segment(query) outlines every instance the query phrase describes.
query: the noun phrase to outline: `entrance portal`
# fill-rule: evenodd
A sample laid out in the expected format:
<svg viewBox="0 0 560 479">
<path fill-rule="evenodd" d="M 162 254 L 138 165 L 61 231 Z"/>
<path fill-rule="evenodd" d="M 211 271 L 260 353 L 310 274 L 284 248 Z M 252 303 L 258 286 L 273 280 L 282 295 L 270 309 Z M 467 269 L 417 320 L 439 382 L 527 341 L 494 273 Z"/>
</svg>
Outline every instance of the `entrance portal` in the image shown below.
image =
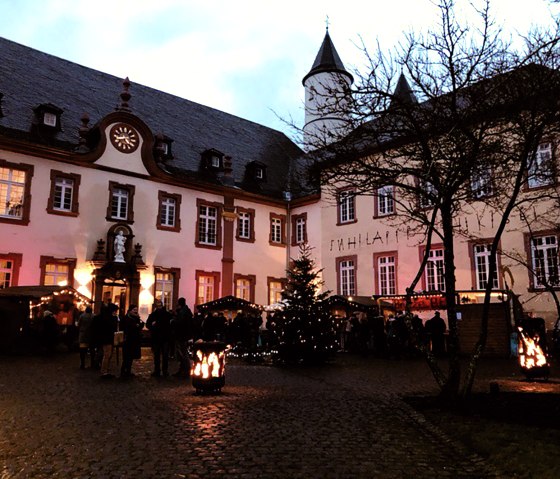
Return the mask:
<svg viewBox="0 0 560 479">
<path fill-rule="evenodd" d="M 129 303 L 128 290 L 127 285 L 125 280 L 114 282 L 107 282 L 103 284 L 102 289 L 102 300 L 105 305 L 109 302 L 119 305 L 120 310 L 120 314 L 125 314 Z"/>
</svg>

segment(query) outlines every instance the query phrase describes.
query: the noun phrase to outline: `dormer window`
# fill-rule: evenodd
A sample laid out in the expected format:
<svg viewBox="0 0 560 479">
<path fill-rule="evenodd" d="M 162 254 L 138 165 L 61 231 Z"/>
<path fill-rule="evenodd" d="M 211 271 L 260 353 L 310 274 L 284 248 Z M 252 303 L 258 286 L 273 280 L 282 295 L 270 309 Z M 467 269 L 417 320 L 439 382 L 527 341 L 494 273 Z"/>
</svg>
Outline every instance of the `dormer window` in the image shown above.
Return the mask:
<svg viewBox="0 0 560 479">
<path fill-rule="evenodd" d="M 216 149 L 210 149 L 202 152 L 202 161 L 201 165 L 203 169 L 217 171 L 222 171 L 224 167 L 224 154 Z"/>
<path fill-rule="evenodd" d="M 246 167 L 246 179 L 254 182 L 255 180 L 259 183 L 266 182 L 267 176 L 266 169 L 266 165 L 260 162 L 256 161 L 251 161 L 253 162 L 248 163 Z"/>
<path fill-rule="evenodd" d="M 56 127 L 57 123 L 57 116 L 53 113 L 49 112 L 45 112 L 43 118 L 43 124 L 52 127 Z"/>
<path fill-rule="evenodd" d="M 155 138 L 155 155 L 157 159 L 164 160 L 168 160 L 173 158 L 172 149 L 172 144 L 173 140 L 165 135 L 163 134 L 157 134 Z"/>
<path fill-rule="evenodd" d="M 54 105 L 49 103 L 50 104 L 42 104 L 38 106 L 34 109 L 36 115 L 36 119 L 35 121 L 37 125 L 45 130 L 52 130 L 61 131 L 61 117 L 63 110 Z"/>
</svg>

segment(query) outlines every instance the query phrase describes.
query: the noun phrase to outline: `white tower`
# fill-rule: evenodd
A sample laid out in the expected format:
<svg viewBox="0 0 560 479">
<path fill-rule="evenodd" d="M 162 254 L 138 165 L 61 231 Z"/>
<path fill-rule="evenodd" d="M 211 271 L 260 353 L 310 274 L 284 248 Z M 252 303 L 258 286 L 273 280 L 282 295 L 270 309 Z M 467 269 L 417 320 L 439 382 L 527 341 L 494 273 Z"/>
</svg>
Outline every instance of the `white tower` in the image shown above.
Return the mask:
<svg viewBox="0 0 560 479">
<path fill-rule="evenodd" d="M 303 79 L 302 83 L 305 88 L 305 106 L 304 149 L 308 151 L 332 141 L 346 133 L 345 110 L 350 89 L 353 82 L 353 77 L 345 68 L 332 42 L 327 28 L 325 37 L 311 69 Z"/>
</svg>

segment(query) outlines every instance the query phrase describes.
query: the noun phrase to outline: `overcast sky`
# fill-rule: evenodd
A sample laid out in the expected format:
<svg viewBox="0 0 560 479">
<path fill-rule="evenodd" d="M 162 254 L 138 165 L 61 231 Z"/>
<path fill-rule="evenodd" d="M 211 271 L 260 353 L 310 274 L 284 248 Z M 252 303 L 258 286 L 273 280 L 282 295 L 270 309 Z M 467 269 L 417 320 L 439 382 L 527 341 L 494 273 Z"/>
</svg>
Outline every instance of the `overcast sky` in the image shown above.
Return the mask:
<svg viewBox="0 0 560 479">
<path fill-rule="evenodd" d="M 329 33 L 349 72 L 364 65 L 364 58 L 357 45 L 361 36 L 371 49 L 378 38 L 387 51 L 403 37 L 403 32 L 424 27 L 435 21 L 434 8 L 430 0 L 282 0 L 34 0 L 0 0 L 0 36 L 60 57 L 139 83 L 216 108 L 291 134 L 289 127 L 276 117 L 292 118 L 301 125 L 303 119 L 303 90 L 301 80 L 311 67 L 325 34 L 325 19 L 329 17 Z M 545 0 L 493 0 L 495 15 L 500 23 L 509 30 L 525 31 L 532 24 L 543 24 L 549 21 L 549 2 Z"/>
</svg>

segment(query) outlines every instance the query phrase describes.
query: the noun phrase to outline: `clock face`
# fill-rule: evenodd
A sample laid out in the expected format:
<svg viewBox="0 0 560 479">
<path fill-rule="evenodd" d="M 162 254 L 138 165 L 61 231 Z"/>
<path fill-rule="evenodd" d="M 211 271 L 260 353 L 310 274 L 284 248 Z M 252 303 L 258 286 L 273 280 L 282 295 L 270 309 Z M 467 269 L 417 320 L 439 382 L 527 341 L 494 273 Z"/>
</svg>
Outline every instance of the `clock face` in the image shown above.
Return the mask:
<svg viewBox="0 0 560 479">
<path fill-rule="evenodd" d="M 139 144 L 139 138 L 135 129 L 123 123 L 120 123 L 113 126 L 110 131 L 110 139 L 115 148 L 124 153 L 131 153 L 135 151 Z"/>
</svg>

